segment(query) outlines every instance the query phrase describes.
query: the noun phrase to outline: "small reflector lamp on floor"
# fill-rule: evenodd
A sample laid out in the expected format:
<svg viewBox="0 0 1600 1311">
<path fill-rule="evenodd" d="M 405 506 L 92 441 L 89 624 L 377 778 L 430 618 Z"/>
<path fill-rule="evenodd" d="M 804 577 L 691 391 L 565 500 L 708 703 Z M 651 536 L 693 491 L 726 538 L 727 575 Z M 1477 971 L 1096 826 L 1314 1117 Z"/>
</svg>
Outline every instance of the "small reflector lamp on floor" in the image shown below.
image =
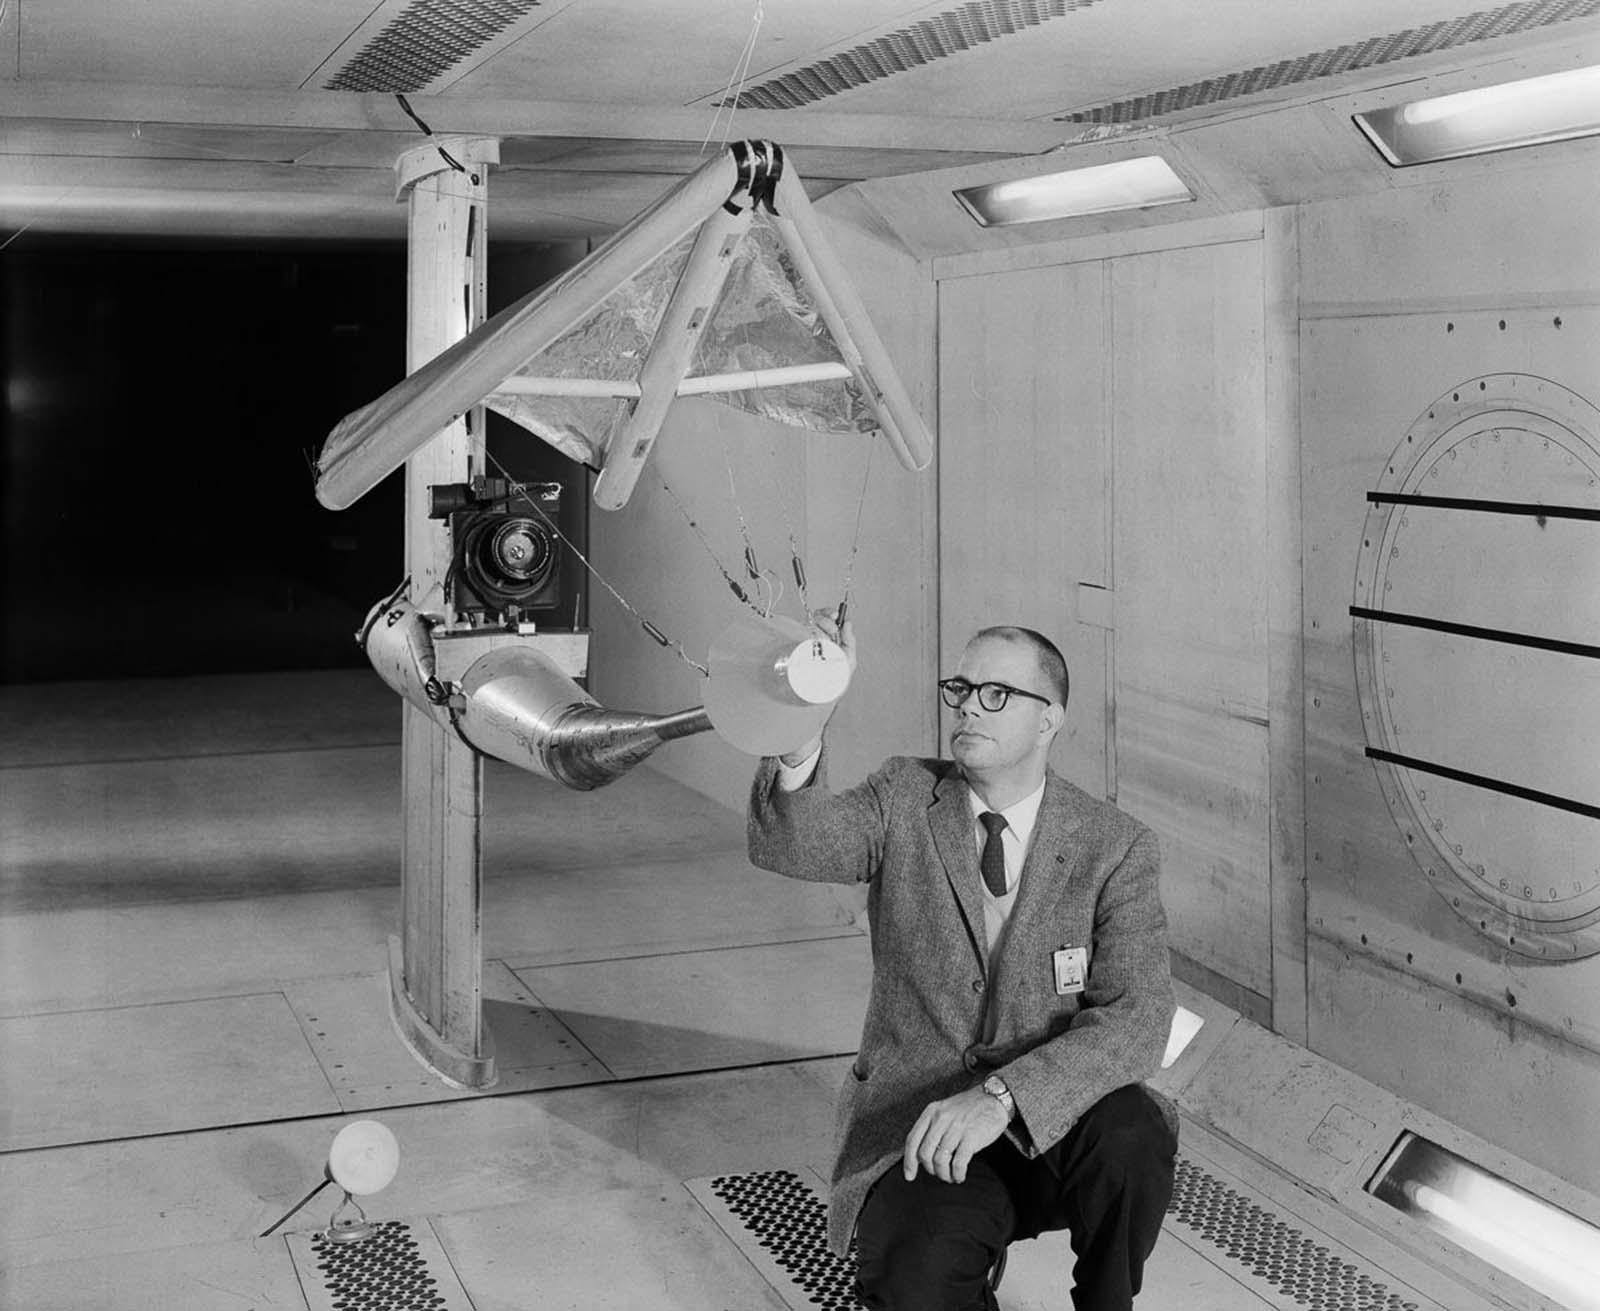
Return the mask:
<svg viewBox="0 0 1600 1311">
<path fill-rule="evenodd" d="M 305 1206 L 330 1183 L 336 1183 L 343 1191 L 343 1199 L 333 1213 L 324 1236 L 331 1241 L 344 1243 L 357 1242 L 371 1235 L 373 1228 L 354 1197 L 376 1194 L 391 1183 L 398 1169 L 398 1144 L 392 1132 L 378 1121 L 362 1120 L 344 1126 L 335 1137 L 326 1162 L 323 1180 L 260 1237 L 268 1237 Z M 352 1209 L 355 1216 L 346 1216 L 346 1211 Z"/>
</svg>

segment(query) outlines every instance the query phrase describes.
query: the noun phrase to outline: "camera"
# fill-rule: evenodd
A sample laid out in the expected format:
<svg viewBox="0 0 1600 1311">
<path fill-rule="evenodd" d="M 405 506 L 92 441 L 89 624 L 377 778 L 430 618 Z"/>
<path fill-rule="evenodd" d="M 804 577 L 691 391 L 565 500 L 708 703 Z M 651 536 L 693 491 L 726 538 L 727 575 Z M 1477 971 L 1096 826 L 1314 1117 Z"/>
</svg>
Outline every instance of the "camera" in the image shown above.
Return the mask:
<svg viewBox="0 0 1600 1311">
<path fill-rule="evenodd" d="M 563 485 L 556 482 L 513 483 L 504 478 L 476 477 L 469 482 L 431 486 L 430 518 L 447 520 L 453 553 L 446 589 L 454 615 L 474 624 L 501 622 L 512 625 L 537 612 L 556 610 L 561 600 L 561 540 L 558 529 Z"/>
</svg>

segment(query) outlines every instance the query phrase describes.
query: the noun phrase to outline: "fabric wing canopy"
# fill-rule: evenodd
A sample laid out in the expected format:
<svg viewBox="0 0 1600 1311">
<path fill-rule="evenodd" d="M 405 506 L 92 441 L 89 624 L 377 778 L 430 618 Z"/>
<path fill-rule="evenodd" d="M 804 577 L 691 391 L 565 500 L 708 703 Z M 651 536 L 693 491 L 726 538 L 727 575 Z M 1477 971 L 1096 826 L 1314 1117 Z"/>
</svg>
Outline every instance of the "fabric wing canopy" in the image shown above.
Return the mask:
<svg viewBox="0 0 1600 1311">
<path fill-rule="evenodd" d="M 332 430 L 318 461 L 317 496 L 330 509 L 346 508 L 465 410 L 482 403 L 599 472 L 594 500 L 608 510 L 625 505 L 673 398 L 704 394 L 777 422 L 817 431 L 883 434 L 904 466 L 920 470 L 931 458 L 931 439 L 889 361 L 862 305 L 827 244 L 798 178 L 771 143 L 740 141 L 712 159 L 567 273 L 496 315 Z"/>
</svg>

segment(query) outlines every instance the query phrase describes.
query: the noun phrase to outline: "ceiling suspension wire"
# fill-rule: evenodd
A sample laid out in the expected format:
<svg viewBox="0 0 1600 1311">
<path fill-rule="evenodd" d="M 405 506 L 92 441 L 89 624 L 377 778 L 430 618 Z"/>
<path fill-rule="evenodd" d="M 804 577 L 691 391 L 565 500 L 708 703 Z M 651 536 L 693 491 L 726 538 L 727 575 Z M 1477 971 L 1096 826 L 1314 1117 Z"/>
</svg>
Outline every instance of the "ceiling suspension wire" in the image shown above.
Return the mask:
<svg viewBox="0 0 1600 1311">
<path fill-rule="evenodd" d="M 722 448 L 724 463 L 728 474 L 729 496 L 738 520 L 744 548 L 744 563 L 747 576 L 752 583 L 767 585 L 767 595 L 763 618 L 770 617 L 771 612 L 781 594 L 781 586 L 774 582 L 771 575 L 760 567 L 748 523 L 738 494 L 734 468 L 725 434 L 720 423 L 715 424 Z"/>
<path fill-rule="evenodd" d="M 809 623 L 812 612 L 808 594 L 807 579 L 804 563 L 786 498 L 782 494 L 781 478 L 778 473 L 778 452 L 775 442 L 769 442 L 769 457 L 778 494 L 777 498 L 784 523 L 791 551 L 791 564 L 803 612 Z"/>
<path fill-rule="evenodd" d="M 682 500 L 657 469 L 657 478 L 664 491 L 674 503 L 739 602 L 764 618 L 770 613 L 770 606 L 766 611 L 752 599 L 747 588 L 736 578 L 723 562 L 696 519 L 692 515 Z M 756 580 L 762 580 L 763 576 L 755 573 Z M 751 560 L 747 553 L 747 569 Z"/>
<path fill-rule="evenodd" d="M 855 563 L 860 544 L 864 517 L 864 512 L 873 455 L 877 443 L 869 438 L 857 510 L 855 527 L 850 552 L 848 557 L 842 598 L 837 613 L 837 623 L 841 629 L 846 619 L 851 598 Z"/>
<path fill-rule="evenodd" d="M 700 151 L 703 156 L 725 108 L 729 111 L 719 143 L 725 146 L 729 138 L 739 99 L 748 80 L 749 70 L 759 31 L 765 16 L 763 0 L 755 0 L 750 29 L 744 47 L 719 101 Z"/>
</svg>

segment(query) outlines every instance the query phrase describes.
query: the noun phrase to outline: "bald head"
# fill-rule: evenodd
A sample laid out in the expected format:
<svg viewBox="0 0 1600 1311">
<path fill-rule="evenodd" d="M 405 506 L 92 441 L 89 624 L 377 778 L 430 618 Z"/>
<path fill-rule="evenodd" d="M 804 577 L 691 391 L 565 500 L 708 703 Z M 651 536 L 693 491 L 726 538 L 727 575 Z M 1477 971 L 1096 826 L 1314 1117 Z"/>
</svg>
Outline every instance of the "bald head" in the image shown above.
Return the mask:
<svg viewBox="0 0 1600 1311">
<path fill-rule="evenodd" d="M 1047 638 L 1035 630 L 1018 626 L 1004 625 L 985 628 L 974 634 L 968 645 L 987 639 L 1001 640 L 1026 647 L 1031 653 L 1043 682 L 1038 690 L 1053 696 L 1060 705 L 1065 707 L 1069 697 L 1070 682 L 1066 663 L 1058 648 Z"/>
</svg>

